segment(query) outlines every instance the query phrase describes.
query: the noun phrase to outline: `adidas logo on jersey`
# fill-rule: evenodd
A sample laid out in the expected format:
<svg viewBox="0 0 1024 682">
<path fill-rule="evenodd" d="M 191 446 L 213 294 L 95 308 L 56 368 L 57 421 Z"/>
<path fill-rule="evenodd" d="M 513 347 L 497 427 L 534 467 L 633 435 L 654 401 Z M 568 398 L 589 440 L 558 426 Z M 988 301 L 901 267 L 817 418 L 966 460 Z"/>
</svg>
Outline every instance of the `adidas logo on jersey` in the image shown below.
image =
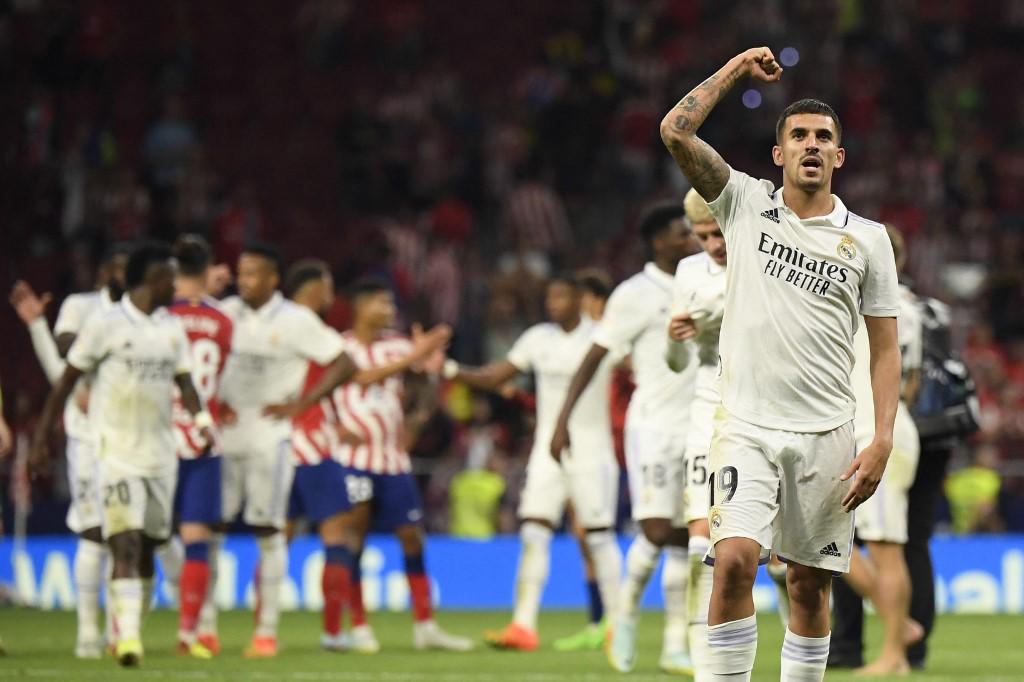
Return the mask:
<svg viewBox="0 0 1024 682">
<path fill-rule="evenodd" d="M 777 224 L 780 223 L 779 212 L 777 208 L 773 208 L 765 211 L 760 214 L 761 216 L 774 222 Z"/>
<path fill-rule="evenodd" d="M 839 551 L 837 546 L 835 542 L 831 542 L 831 543 L 821 549 L 819 553 L 822 555 L 832 556 L 837 557 L 841 557 L 842 555 Z"/>
</svg>

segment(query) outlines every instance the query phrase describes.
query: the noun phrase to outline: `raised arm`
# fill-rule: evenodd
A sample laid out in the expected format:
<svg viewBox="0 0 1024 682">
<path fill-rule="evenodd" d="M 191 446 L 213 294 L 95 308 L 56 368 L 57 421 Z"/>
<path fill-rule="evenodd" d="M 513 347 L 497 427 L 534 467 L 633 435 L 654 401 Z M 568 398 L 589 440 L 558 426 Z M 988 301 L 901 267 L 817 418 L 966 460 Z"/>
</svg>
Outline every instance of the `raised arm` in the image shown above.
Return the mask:
<svg viewBox="0 0 1024 682">
<path fill-rule="evenodd" d="M 562 452 L 569 446 L 570 442 L 568 423 L 573 410 L 580 397 L 591 381 L 605 355 L 608 353 L 608 349 L 597 343 L 593 343 L 590 349 L 575 373 L 568 388 L 566 398 L 559 415 L 550 446 L 550 453 L 556 461 L 560 461 Z"/>
<path fill-rule="evenodd" d="M 718 71 L 687 94 L 664 118 L 660 127 L 662 140 L 691 184 L 706 201 L 712 201 L 720 195 L 729 178 L 728 166 L 718 152 L 696 135 L 697 131 L 712 110 L 741 78 L 750 77 L 768 83 L 778 81 L 783 71 L 767 46 L 750 49 L 732 58 Z"/>
<path fill-rule="evenodd" d="M 864 316 L 864 321 L 870 343 L 870 359 L 869 363 L 875 419 L 873 440 L 856 458 L 841 480 L 847 480 L 856 474 L 856 479 L 841 504 L 848 513 L 872 496 L 879 483 L 892 450 L 894 422 L 899 399 L 901 371 L 901 358 L 897 337 L 897 318 Z"/>
</svg>

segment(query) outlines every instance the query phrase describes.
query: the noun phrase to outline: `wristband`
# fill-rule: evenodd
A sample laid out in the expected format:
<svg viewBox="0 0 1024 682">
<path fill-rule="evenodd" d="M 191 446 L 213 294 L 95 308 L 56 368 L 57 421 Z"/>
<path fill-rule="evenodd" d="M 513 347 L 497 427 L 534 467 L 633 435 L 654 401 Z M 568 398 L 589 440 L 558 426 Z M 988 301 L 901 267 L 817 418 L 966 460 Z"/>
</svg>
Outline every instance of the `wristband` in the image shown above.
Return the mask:
<svg viewBox="0 0 1024 682">
<path fill-rule="evenodd" d="M 446 359 L 443 365 L 441 374 L 444 379 L 449 380 L 453 379 L 459 374 L 459 363 L 452 359 Z"/>
<path fill-rule="evenodd" d="M 204 410 L 193 415 L 193 421 L 196 427 L 200 429 L 206 428 L 208 429 L 213 427 L 214 423 L 211 415 L 208 411 Z"/>
</svg>

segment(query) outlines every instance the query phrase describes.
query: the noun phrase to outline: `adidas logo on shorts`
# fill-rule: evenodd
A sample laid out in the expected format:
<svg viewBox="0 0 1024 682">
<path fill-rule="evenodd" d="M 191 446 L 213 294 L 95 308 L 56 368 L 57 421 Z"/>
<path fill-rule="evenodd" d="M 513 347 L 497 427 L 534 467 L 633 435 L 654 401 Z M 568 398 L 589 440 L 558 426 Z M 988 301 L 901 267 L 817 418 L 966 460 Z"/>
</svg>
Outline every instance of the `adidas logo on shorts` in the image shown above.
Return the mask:
<svg viewBox="0 0 1024 682">
<path fill-rule="evenodd" d="M 777 224 L 780 223 L 779 213 L 777 208 L 773 208 L 760 213 L 761 216 L 774 222 Z"/>
<path fill-rule="evenodd" d="M 832 542 L 823 548 L 818 552 L 822 555 L 832 556 L 837 557 L 841 557 L 842 555 L 839 551 L 837 546 L 835 542 Z"/>
</svg>

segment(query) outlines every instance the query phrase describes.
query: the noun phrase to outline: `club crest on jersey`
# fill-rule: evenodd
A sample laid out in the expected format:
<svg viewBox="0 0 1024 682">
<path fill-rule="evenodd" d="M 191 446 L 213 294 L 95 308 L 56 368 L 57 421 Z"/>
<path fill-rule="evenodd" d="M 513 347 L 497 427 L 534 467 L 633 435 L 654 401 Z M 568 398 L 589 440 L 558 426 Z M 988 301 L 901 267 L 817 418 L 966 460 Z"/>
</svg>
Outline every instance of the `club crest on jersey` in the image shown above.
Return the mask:
<svg viewBox="0 0 1024 682">
<path fill-rule="evenodd" d="M 856 256 L 857 252 L 852 239 L 848 236 L 843 236 L 837 247 L 837 254 L 847 260 L 853 260 Z"/>
</svg>

